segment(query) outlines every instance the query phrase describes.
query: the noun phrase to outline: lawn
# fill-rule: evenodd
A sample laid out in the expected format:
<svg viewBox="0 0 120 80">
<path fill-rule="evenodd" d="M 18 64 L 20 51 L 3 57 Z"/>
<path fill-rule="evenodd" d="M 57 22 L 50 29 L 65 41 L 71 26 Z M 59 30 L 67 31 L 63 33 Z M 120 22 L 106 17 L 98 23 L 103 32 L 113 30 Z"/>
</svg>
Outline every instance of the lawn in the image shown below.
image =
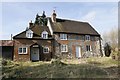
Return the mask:
<svg viewBox="0 0 120 80">
<path fill-rule="evenodd" d="M 71 59 L 58 60 L 53 59 L 52 61 L 42 62 L 44 61 L 34 62 L 29 62 L 31 61 L 23 62 L 15 62 L 8 60 L 6 65 L 2 66 L 2 72 L 3 78 L 118 78 L 118 61 L 110 59 L 112 58 L 110 57 L 96 57 L 94 58 L 78 59 Z"/>
</svg>

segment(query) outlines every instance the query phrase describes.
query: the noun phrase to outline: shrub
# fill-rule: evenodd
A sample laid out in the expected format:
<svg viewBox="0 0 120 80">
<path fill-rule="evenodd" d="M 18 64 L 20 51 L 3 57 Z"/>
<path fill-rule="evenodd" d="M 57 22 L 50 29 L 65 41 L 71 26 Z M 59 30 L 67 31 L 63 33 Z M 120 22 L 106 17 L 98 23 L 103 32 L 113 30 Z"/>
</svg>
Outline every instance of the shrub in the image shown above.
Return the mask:
<svg viewBox="0 0 120 80">
<path fill-rule="evenodd" d="M 104 47 L 105 56 L 109 57 L 111 53 L 111 47 L 107 42 Z"/>
<path fill-rule="evenodd" d="M 118 60 L 119 58 L 119 53 L 116 51 L 114 51 L 114 53 L 113 51 L 111 55 L 112 59 Z"/>
<path fill-rule="evenodd" d="M 7 60 L 4 60 L 3 58 L 2 63 L 3 66 L 7 65 Z"/>
</svg>

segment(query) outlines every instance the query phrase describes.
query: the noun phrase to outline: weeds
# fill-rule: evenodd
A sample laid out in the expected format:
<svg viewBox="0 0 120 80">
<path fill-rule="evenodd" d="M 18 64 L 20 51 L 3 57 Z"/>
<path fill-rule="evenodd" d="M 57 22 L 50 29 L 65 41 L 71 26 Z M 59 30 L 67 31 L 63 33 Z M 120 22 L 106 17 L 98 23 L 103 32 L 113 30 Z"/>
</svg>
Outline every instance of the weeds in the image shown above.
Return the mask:
<svg viewBox="0 0 120 80">
<path fill-rule="evenodd" d="M 114 78 L 112 77 L 117 78 L 117 72 L 118 68 L 117 65 L 117 61 L 113 60 L 110 58 L 102 57 L 104 58 L 98 57 L 100 58 L 95 58 L 79 59 L 73 59 L 69 60 L 68 58 L 68 60 L 52 59 L 52 61 L 44 62 L 46 61 L 42 62 L 43 61 L 33 62 L 28 61 L 26 62 L 15 62 L 7 60 L 6 59 L 7 63 L 8 64 L 1 66 L 3 67 L 2 72 L 3 78 L 110 78 L 108 77 Z"/>
</svg>

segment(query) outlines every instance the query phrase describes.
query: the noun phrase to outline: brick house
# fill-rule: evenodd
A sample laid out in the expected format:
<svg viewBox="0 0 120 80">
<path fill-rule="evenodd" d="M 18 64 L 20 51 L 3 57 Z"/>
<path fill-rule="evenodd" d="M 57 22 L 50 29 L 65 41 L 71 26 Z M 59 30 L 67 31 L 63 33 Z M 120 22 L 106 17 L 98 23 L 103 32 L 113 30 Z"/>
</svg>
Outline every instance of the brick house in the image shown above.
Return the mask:
<svg viewBox="0 0 120 80">
<path fill-rule="evenodd" d="M 85 22 L 81 22 L 72 20 L 62 19 L 56 18 L 57 15 L 54 10 L 51 17 L 46 17 L 45 12 L 43 12 L 42 16 L 36 15 L 35 21 L 33 24 L 32 20 L 29 24 L 29 27 L 26 28 L 26 30 L 18 34 L 13 37 L 14 41 L 14 60 L 23 60 L 27 61 L 31 60 L 31 61 L 45 60 L 49 60 L 57 56 L 58 57 L 66 58 L 70 57 L 77 58 L 95 56 L 102 56 L 101 49 L 101 39 L 100 35 L 89 23 Z"/>
</svg>

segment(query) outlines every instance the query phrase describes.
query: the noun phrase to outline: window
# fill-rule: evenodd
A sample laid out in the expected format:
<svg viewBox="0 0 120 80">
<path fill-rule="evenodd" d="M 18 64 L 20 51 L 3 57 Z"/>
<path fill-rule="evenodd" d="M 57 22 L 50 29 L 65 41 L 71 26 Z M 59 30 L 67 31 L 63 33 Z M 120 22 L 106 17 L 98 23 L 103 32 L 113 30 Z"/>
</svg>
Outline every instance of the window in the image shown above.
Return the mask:
<svg viewBox="0 0 120 80">
<path fill-rule="evenodd" d="M 28 38 L 32 38 L 32 33 L 28 33 Z"/>
<path fill-rule="evenodd" d="M 22 53 L 22 48 L 19 48 L 19 53 Z"/>
<path fill-rule="evenodd" d="M 49 53 L 49 47 L 44 47 L 43 49 L 43 53 Z"/>
<path fill-rule="evenodd" d="M 21 47 L 18 49 L 18 53 L 21 54 L 27 54 L 27 47 Z"/>
<path fill-rule="evenodd" d="M 68 46 L 66 45 L 61 45 L 61 52 L 67 52 L 68 50 Z"/>
<path fill-rule="evenodd" d="M 27 31 L 26 32 L 26 37 L 28 38 L 32 38 L 33 36 L 33 31 L 29 30 Z"/>
<path fill-rule="evenodd" d="M 60 39 L 63 40 L 67 40 L 67 34 L 60 34 Z"/>
<path fill-rule="evenodd" d="M 27 52 L 25 47 L 24 49 L 23 47 L 23 53 L 26 53 Z"/>
<path fill-rule="evenodd" d="M 90 40 L 90 35 L 85 35 L 85 40 Z"/>
<path fill-rule="evenodd" d="M 91 46 L 90 45 L 86 45 L 86 51 L 92 51 Z"/>
<path fill-rule="evenodd" d="M 47 31 L 43 31 L 41 35 L 43 39 L 48 39 L 48 32 Z"/>
</svg>

